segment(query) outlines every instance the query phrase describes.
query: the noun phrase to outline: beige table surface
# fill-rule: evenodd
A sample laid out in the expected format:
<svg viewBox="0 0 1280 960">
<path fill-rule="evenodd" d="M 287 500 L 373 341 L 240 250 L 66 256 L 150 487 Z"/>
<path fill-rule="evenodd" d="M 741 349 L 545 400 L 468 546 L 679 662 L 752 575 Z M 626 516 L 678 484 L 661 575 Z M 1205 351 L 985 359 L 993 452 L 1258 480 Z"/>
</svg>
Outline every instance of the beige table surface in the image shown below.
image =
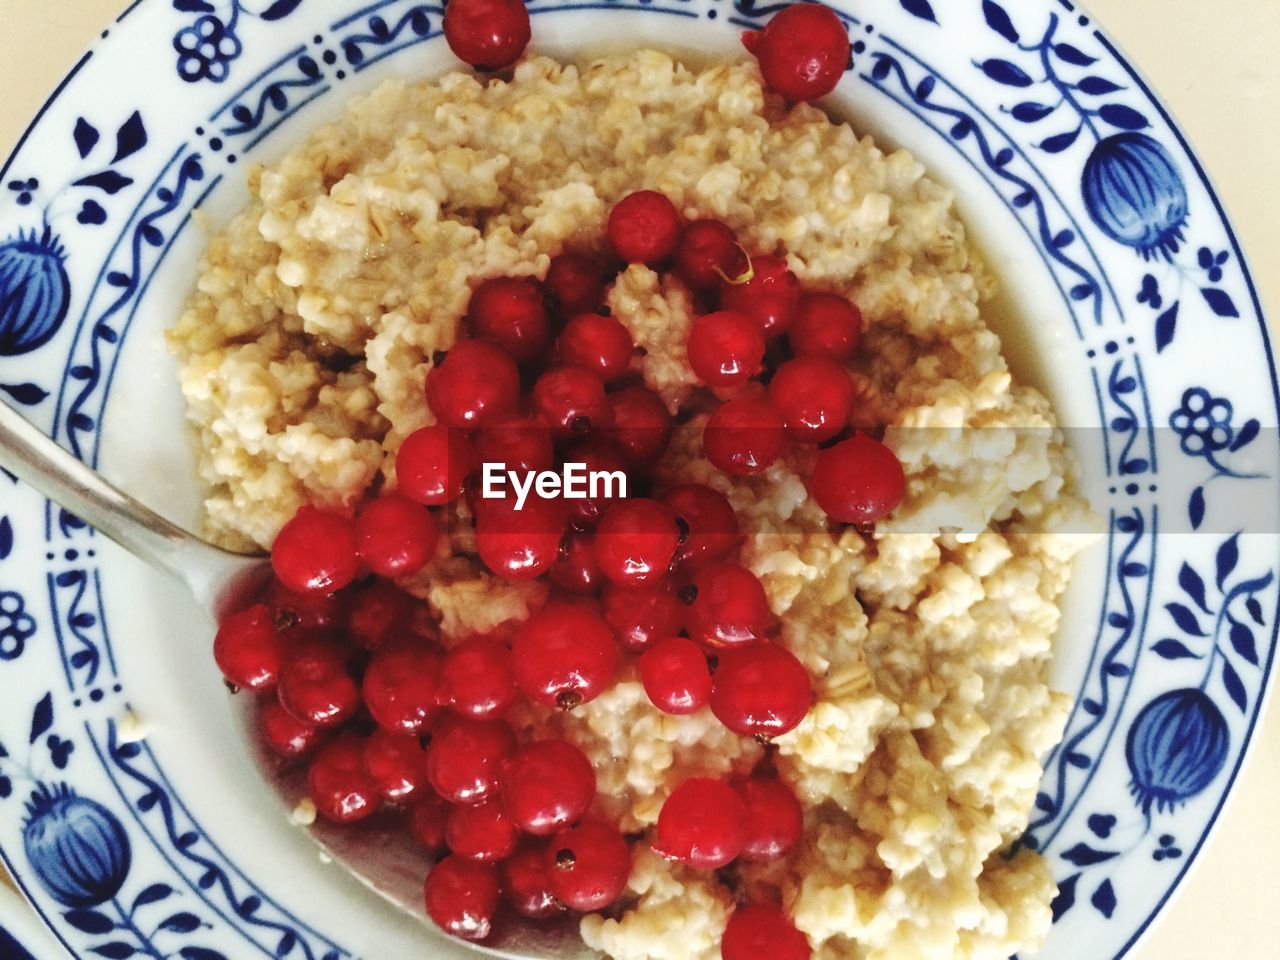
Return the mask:
<svg viewBox="0 0 1280 960">
<path fill-rule="evenodd" d="M 1280 190 L 1275 183 L 1280 159 L 1280 0 L 1090 0 L 1088 7 L 1149 76 L 1187 132 L 1223 195 L 1273 317 L 1280 317 Z M 1266 960 L 1280 956 L 1280 832 L 1276 828 L 1280 782 L 1280 709 L 1272 708 L 1261 729 L 1261 736 L 1220 828 L 1166 916 L 1133 956 L 1135 960 Z M 123 0 L 0 0 L 0 155 L 6 154 L 38 106 L 100 29 L 123 8 Z"/>
</svg>

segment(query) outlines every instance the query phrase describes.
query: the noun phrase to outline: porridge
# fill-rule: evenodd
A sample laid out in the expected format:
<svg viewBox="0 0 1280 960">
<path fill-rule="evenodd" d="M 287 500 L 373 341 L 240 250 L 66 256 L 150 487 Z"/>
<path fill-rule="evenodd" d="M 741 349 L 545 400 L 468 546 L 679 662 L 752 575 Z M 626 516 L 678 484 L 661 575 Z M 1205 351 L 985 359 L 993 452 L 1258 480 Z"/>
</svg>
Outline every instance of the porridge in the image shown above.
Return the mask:
<svg viewBox="0 0 1280 960">
<path fill-rule="evenodd" d="M 743 736 L 705 704 L 689 712 L 659 710 L 639 650 L 652 640 L 639 625 L 592 689 L 523 698 L 506 708 L 503 738 L 567 741 L 589 760 L 597 778 L 589 825 L 611 824 L 634 845 L 620 898 L 601 904 L 580 896 L 582 939 L 617 960 L 716 958 L 736 907 L 745 930 L 752 904 L 779 906 L 820 959 L 1004 958 L 1036 949 L 1048 931 L 1054 883 L 1042 858 L 1027 849 L 1007 855 L 1028 822 L 1045 752 L 1060 738 L 1070 702 L 1046 684 L 1061 595 L 1096 522 L 1075 490 L 1074 467 L 1046 398 L 1013 378 L 982 312 L 995 287 L 958 220 L 952 195 L 904 151 L 888 152 L 817 108 L 769 95 L 754 61 L 694 71 L 648 49 L 579 67 L 530 56 L 501 79 L 456 72 L 427 83 L 386 82 L 274 165 L 251 173 L 252 205 L 210 242 L 195 293 L 169 336 L 199 444 L 208 533 L 229 547 L 266 547 L 309 504 L 341 524 L 374 496 L 421 487 L 421 477 L 397 476 L 397 453 L 441 415 L 429 402 L 428 375 L 447 366 L 475 323 L 473 293 L 486 278 L 528 278 L 553 288 L 553 257 L 610 249 L 611 212 L 638 190 L 665 195 L 686 224 L 714 219 L 751 255 L 724 279 L 747 313 L 762 310 L 759 281 L 769 275 L 859 307 L 866 327 L 844 370 L 857 437 L 879 437 L 901 465 L 900 505 L 870 523 L 834 525 L 819 501 L 815 461 L 848 444 L 789 443 L 765 467 L 729 474 L 711 453 L 710 417 L 781 394 L 784 363 L 767 390 L 756 381 L 708 388 L 715 377 L 691 363 L 707 297 L 675 271 L 638 261 L 607 271 L 602 304 L 632 340 L 607 397 L 644 387 L 673 418 L 669 445 L 646 474 L 656 496 L 685 484 L 711 488 L 737 515 L 739 561 L 762 587 L 762 630 L 807 673 L 804 708 L 780 735 Z M 582 613 L 549 595 L 569 592 L 563 577 L 509 575 L 481 549 L 473 492 L 432 510 L 444 532 L 413 570 L 387 566 L 403 594 L 381 582 L 356 637 L 390 609 L 448 651 L 463 643 L 479 663 L 556 616 L 618 626 L 628 612 Z M 658 823 L 678 787 L 714 788 L 768 774 L 803 807 L 802 836 L 784 856 L 740 857 L 728 866 L 678 854 Z M 286 754 L 311 745 L 284 687 L 262 716 L 267 738 Z M 327 623 L 339 601 L 324 596 L 253 630 Z M 504 891 L 525 891 L 537 865 L 524 848 L 502 867 Z M 671 587 L 691 616 L 711 592 L 700 572 Z M 719 622 L 685 630 L 709 642 L 726 677 L 738 649 L 713 637 Z M 363 694 L 379 727 L 421 732 L 420 725 L 386 723 L 370 692 L 370 666 Z M 439 654 L 401 653 L 435 681 Z M 408 816 L 419 840 L 433 832 L 421 803 Z M 727 322 L 717 347 L 752 340 Z M 558 555 L 563 562 L 587 541 L 575 533 Z M 462 735 L 437 729 L 432 748 Z"/>
</svg>

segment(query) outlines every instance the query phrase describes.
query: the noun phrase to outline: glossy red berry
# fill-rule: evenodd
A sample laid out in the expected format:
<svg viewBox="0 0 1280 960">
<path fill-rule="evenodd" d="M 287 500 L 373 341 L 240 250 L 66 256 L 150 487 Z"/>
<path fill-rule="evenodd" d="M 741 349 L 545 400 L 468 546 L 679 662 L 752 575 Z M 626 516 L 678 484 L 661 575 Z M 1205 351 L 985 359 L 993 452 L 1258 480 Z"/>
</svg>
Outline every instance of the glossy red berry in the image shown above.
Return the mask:
<svg viewBox="0 0 1280 960">
<path fill-rule="evenodd" d="M 660 855 L 698 869 L 715 870 L 728 865 L 742 853 L 747 839 L 746 808 L 738 794 L 727 783 L 707 778 L 693 778 L 683 782 L 670 794 L 660 810 L 653 847 Z"/>
<path fill-rule="evenodd" d="M 337 513 L 304 505 L 281 529 L 272 547 L 271 560 L 276 576 L 287 589 L 299 592 L 333 593 L 350 584 L 359 572 L 359 559 L 357 555 L 355 527 L 350 519 Z"/>
<path fill-rule="evenodd" d="M 757 38 L 752 52 L 757 56 L 764 81 L 768 89 L 794 101 L 814 100 L 833 91 L 849 65 L 851 46 L 847 31 L 840 19 L 831 9 L 816 3 L 798 3 L 784 8 L 770 20 Z"/>
<path fill-rule="evenodd" d="M 520 58 L 528 44 L 531 34 L 529 14 L 523 0 L 450 0 L 446 7 L 443 19 L 443 29 L 448 46 L 460 60 L 478 69 L 495 70 L 510 66 Z"/>
<path fill-rule="evenodd" d="M 681 231 L 681 219 L 678 211 L 669 199 L 657 191 L 645 190 L 630 194 L 617 203 L 610 212 L 607 224 L 607 234 L 611 245 L 618 257 L 627 262 L 655 265 L 671 257 L 675 250 Z"/>
<path fill-rule="evenodd" d="M 675 250 L 674 271 L 687 286 L 696 291 L 716 290 L 722 282 L 738 280 L 748 271 L 748 260 L 731 229 L 720 221 L 706 219 L 691 222 L 682 231 Z"/>
<path fill-rule="evenodd" d="M 552 890 L 557 899 L 572 909 L 585 912 L 599 911 L 616 901 L 625 889 L 631 868 L 631 852 L 624 837 L 615 827 L 597 819 L 587 819 L 575 826 L 561 831 L 553 836 L 547 848 Z"/>
<path fill-rule="evenodd" d="M 558 342 L 559 357 L 562 363 L 588 369 L 604 383 L 609 383 L 626 373 L 635 348 L 630 333 L 617 319 L 593 313 L 582 313 L 570 320 L 561 333 Z"/>
<path fill-rule="evenodd" d="M 542 285 L 532 277 L 498 277 L 485 280 L 472 292 L 467 314 L 473 335 L 492 341 L 502 347 L 518 362 L 528 361 L 543 351 L 550 342 L 550 328 L 544 304 Z"/>
<path fill-rule="evenodd" d="M 759 325 L 745 314 L 729 311 L 722 311 L 698 317 L 694 322 L 687 345 L 688 360 L 695 374 L 706 384 L 713 387 L 728 387 L 742 384 L 759 372 L 765 351 L 765 341 Z"/>
<path fill-rule="evenodd" d="M 318 812 L 327 819 L 339 823 L 351 823 L 368 817 L 380 808 L 381 800 L 375 784 L 365 771 L 361 742 L 353 737 L 343 737 L 332 741 L 321 748 L 309 766 L 307 777 L 308 793 Z"/>
<path fill-rule="evenodd" d="M 419 734 L 427 729 L 438 713 L 437 696 L 440 682 L 441 656 L 424 641 L 415 638 L 393 641 L 384 645 L 371 657 L 363 678 L 363 694 L 366 705 L 376 724 L 392 733 Z"/>
<path fill-rule="evenodd" d="M 518 694 L 509 648 L 502 642 L 491 637 L 477 636 L 462 641 L 447 651 L 443 660 L 437 701 L 459 715 L 480 719 L 500 716 L 516 701 Z"/>
<path fill-rule="evenodd" d="M 441 722 L 433 735 L 427 750 L 427 773 L 431 784 L 442 798 L 452 803 L 475 804 L 495 796 L 498 790 L 500 772 L 503 762 L 515 750 L 515 739 L 509 727 L 500 720 L 477 720 L 449 717 Z"/>
<path fill-rule="evenodd" d="M 463 491 L 466 479 L 475 466 L 475 457 L 470 443 L 462 431 L 439 424 L 420 428 L 405 439 L 395 456 L 397 490 L 412 500 L 428 506 L 443 505 L 457 498 Z"/>
<path fill-rule="evenodd" d="M 417 601 L 391 583 L 383 580 L 375 580 L 361 587 L 351 596 L 347 616 L 347 634 L 366 650 L 375 651 L 390 640 L 410 634 Z"/>
<path fill-rule="evenodd" d="M 299 720 L 283 708 L 277 700 L 267 700 L 262 704 L 259 719 L 264 738 L 271 749 L 280 757 L 288 759 L 302 756 L 320 742 L 321 732 L 319 728 L 311 724 Z"/>
<path fill-rule="evenodd" d="M 601 570 L 612 582 L 624 585 L 634 585 L 666 577 L 680 539 L 680 531 L 670 510 L 658 501 L 636 497 L 614 504 L 602 515 L 595 532 L 595 554 Z"/>
<path fill-rule="evenodd" d="M 480 499 L 476 509 L 476 543 L 480 558 L 491 571 L 503 578 L 513 580 L 533 579 L 550 569 L 557 559 L 565 524 L 564 503 L 530 495 L 520 510 L 513 495 L 499 499 Z"/>
<path fill-rule="evenodd" d="M 685 608 L 666 580 L 634 586 L 624 586 L 610 583 L 604 590 L 601 614 L 624 648 L 634 652 L 642 651 L 659 641 L 677 634 L 682 628 Z"/>
<path fill-rule="evenodd" d="M 511 855 L 519 844 L 520 832 L 514 821 L 507 815 L 500 801 L 493 799 L 474 805 L 457 805 L 450 810 L 446 823 L 446 843 L 454 855 L 485 862 L 497 862 Z"/>
<path fill-rule="evenodd" d="M 554 452 L 550 432 L 546 425 L 530 417 L 520 417 L 506 420 L 476 432 L 474 446 L 477 465 L 482 468 L 485 463 L 498 463 L 503 471 L 515 471 L 520 475 L 552 469 L 554 461 Z"/>
<path fill-rule="evenodd" d="M 417 736 L 391 733 L 378 728 L 363 741 L 363 768 L 383 798 L 395 802 L 403 802 L 427 790 L 426 767 L 426 756 Z"/>
<path fill-rule="evenodd" d="M 294 636 L 300 634 L 311 634 L 340 628 L 346 615 L 344 599 L 341 595 L 319 592 L 296 592 L 289 589 L 274 578 L 267 590 L 265 601 L 272 612 L 274 623 L 283 636 Z"/>
<path fill-rule="evenodd" d="M 268 690 L 278 682 L 283 655 L 282 642 L 271 611 L 265 604 L 255 604 L 224 619 L 217 632 L 213 646 L 215 662 L 228 682 L 238 687 L 254 691 Z"/>
<path fill-rule="evenodd" d="M 432 789 L 425 788 L 418 791 L 406 811 L 405 818 L 406 827 L 410 835 L 427 850 L 434 853 L 440 851 L 444 847 L 445 827 L 450 806 Z"/>
<path fill-rule="evenodd" d="M 593 258 L 583 254 L 568 252 L 552 258 L 544 283 L 545 288 L 552 304 L 558 315 L 565 318 L 594 311 L 603 304 L 605 295 L 603 273 L 600 264 Z"/>
<path fill-rule="evenodd" d="M 737 909 L 730 917 L 721 944 L 721 960 L 810 960 L 813 953 L 806 936 L 796 928 L 792 921 L 775 906 L 755 905 Z"/>
<path fill-rule="evenodd" d="M 739 312 L 754 320 L 766 337 L 775 337 L 787 332 L 800 296 L 799 281 L 788 267 L 784 257 L 759 256 L 752 259 L 752 277 L 744 283 L 723 283 L 721 290 L 721 309 Z"/>
<path fill-rule="evenodd" d="M 672 434 L 672 417 L 664 401 L 654 392 L 647 387 L 637 384 L 609 394 L 609 401 L 613 409 L 614 423 L 608 435 L 628 466 L 634 469 L 643 469 L 659 462 L 667 451 Z"/>
<path fill-rule="evenodd" d="M 304 643 L 285 660 L 279 680 L 279 695 L 282 706 L 299 721 L 322 727 L 333 726 L 347 720 L 360 704 L 360 692 L 348 669 L 346 651 L 336 643 L 325 640 L 312 640 Z"/>
<path fill-rule="evenodd" d="M 542 374 L 535 383 L 532 395 L 532 406 L 538 416 L 551 430 L 553 436 L 559 439 L 580 438 L 598 429 L 605 429 L 612 425 L 612 411 L 599 378 L 585 367 L 567 366 L 550 370 Z"/>
<path fill-rule="evenodd" d="M 562 540 L 559 555 L 549 574 L 549 581 L 555 589 L 567 594 L 577 596 L 589 596 L 600 590 L 606 579 L 601 571 L 596 559 L 592 535 L 587 534 L 571 533 Z"/>
<path fill-rule="evenodd" d="M 521 747 L 504 763 L 501 775 L 502 801 L 509 815 L 524 832 L 544 837 L 576 822 L 586 813 L 596 794 L 596 777 L 590 761 L 579 748 L 564 740 L 548 739 L 531 742 Z"/>
<path fill-rule="evenodd" d="M 767 739 L 781 736 L 798 726 L 808 712 L 812 698 L 811 682 L 807 671 L 797 658 L 784 648 L 774 643 L 761 643 L 737 648 L 722 650 L 714 677 L 710 705 L 714 714 L 729 729 L 741 735 Z"/>
<path fill-rule="evenodd" d="M 455 344 L 446 354 L 443 360 L 428 372 L 426 387 L 428 404 L 440 423 L 447 427 L 466 429 L 490 425 L 511 416 L 516 412 L 521 392 L 519 373 L 514 359 L 504 349 L 486 340 L 464 340 Z"/>
<path fill-rule="evenodd" d="M 424 894 L 427 913 L 440 928 L 450 935 L 469 941 L 482 941 L 490 936 L 498 906 L 500 893 L 498 875 L 494 865 L 451 854 L 431 868 L 425 883 Z"/>
<path fill-rule="evenodd" d="M 564 913 L 566 907 L 555 897 L 551 887 L 551 868 L 547 851 L 547 842 L 527 842 L 499 866 L 502 892 L 506 901 L 514 911 L 522 916 L 538 920 L 548 919 Z"/>
<path fill-rule="evenodd" d="M 709 563 L 727 556 L 737 548 L 740 538 L 737 516 L 728 500 L 723 494 L 704 484 L 690 483 L 677 486 L 663 494 L 659 499 L 675 516 L 684 534 L 675 556 L 675 563 L 686 571 L 695 571 Z"/>
<path fill-rule="evenodd" d="M 687 609 L 685 621 L 689 634 L 693 639 L 713 647 L 741 646 L 765 638 L 774 622 L 764 587 L 754 573 L 738 563 L 721 561 L 709 565 L 696 573 L 691 582 L 692 601 Z"/>
<path fill-rule="evenodd" d="M 905 491 L 905 478 L 902 466 L 896 455 L 884 444 L 867 436 L 860 434 L 820 452 L 810 484 L 810 492 L 817 504 L 834 521 L 858 524 L 872 524 L 889 516 L 901 502 Z"/>
<path fill-rule="evenodd" d="M 816 357 L 800 357 L 781 364 L 769 385 L 769 398 L 783 418 L 788 438 L 799 443 L 820 444 L 837 436 L 849 422 L 853 404 L 853 385 L 846 370 L 834 361 Z"/>
<path fill-rule="evenodd" d="M 591 496 L 590 486 L 585 498 L 566 499 L 564 503 L 568 513 L 570 522 L 576 529 L 588 529 L 594 526 L 605 510 L 624 499 L 622 495 L 624 487 L 622 481 L 628 474 L 628 464 L 616 444 L 601 437 L 594 437 L 571 446 L 563 456 L 563 463 L 582 464 L 582 469 L 587 477 L 596 474 L 608 474 L 611 478 L 607 486 L 602 482 L 598 483 L 595 497 Z"/>
<path fill-rule="evenodd" d="M 762 472 L 775 462 L 781 456 L 785 444 L 784 423 L 778 411 L 770 403 L 750 398 L 738 398 L 724 403 L 709 418 L 705 427 L 703 441 L 704 455 L 715 467 L 732 476 L 748 476 Z"/>
<path fill-rule="evenodd" d="M 744 861 L 765 863 L 782 859 L 798 846 L 803 836 L 803 810 L 794 792 L 777 778 L 769 776 L 753 776 L 735 785 L 747 809 L 747 841 L 741 856 Z"/>
<path fill-rule="evenodd" d="M 830 293 L 811 293 L 800 297 L 787 335 L 794 355 L 822 357 L 843 363 L 853 357 L 861 339 L 863 324 L 861 312 L 852 302 L 838 295 Z"/>
<path fill-rule="evenodd" d="M 517 634 L 512 646 L 513 660 L 517 681 L 527 697 L 542 705 L 567 710 L 594 699 L 612 682 L 617 664 L 617 650 L 613 635 L 606 623 L 590 611 L 561 602 L 552 602 L 524 623 Z"/>
<path fill-rule="evenodd" d="M 404 496 L 393 493 L 384 495 L 368 503 L 356 517 L 357 552 L 367 567 L 378 576 L 390 578 L 403 577 L 416 572 L 426 565 L 433 555 L 440 533 L 426 507 Z"/>
<path fill-rule="evenodd" d="M 694 713 L 706 704 L 710 696 L 712 681 L 711 673 L 703 650 L 692 640 L 678 636 L 665 639 L 645 651 L 639 662 L 641 677 L 646 694 L 655 707 L 667 714 L 682 715 Z"/>
</svg>

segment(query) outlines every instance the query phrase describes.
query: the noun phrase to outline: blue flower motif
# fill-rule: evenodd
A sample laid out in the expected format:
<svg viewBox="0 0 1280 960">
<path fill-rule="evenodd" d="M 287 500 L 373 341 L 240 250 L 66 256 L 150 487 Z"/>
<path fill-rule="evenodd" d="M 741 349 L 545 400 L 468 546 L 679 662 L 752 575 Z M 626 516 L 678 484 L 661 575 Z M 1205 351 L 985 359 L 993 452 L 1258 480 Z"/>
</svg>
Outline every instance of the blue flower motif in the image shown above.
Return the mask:
<svg viewBox="0 0 1280 960">
<path fill-rule="evenodd" d="M 1182 451 L 1189 456 L 1200 457 L 1208 456 L 1230 447 L 1235 437 L 1235 431 L 1231 424 L 1234 410 L 1231 402 L 1224 398 L 1212 396 L 1205 388 L 1196 387 L 1185 390 L 1179 408 L 1170 416 L 1170 426 L 1179 437 Z"/>
<path fill-rule="evenodd" d="M 1159 810 L 1170 810 L 1198 795 L 1214 781 L 1225 765 L 1230 741 L 1226 720 L 1211 698 L 1200 689 L 1188 688 L 1169 692 L 1155 699 L 1140 712 L 1129 732 L 1126 747 L 1126 756 L 1132 777 L 1130 789 L 1145 814 L 1149 814 L 1153 805 Z"/>
<path fill-rule="evenodd" d="M 1158 255 L 1170 260 L 1179 247 L 1188 215 L 1188 196 L 1181 176 L 1169 152 L 1158 142 L 1146 134 L 1125 132 L 1102 139 L 1094 148 L 1086 163 L 1082 180 L 1083 198 L 1091 219 L 1111 238 L 1138 251 L 1146 260 Z"/>
<path fill-rule="evenodd" d="M 0 356 L 15 356 L 35 350 L 53 337 L 65 319 L 69 308 L 70 284 L 64 263 L 65 251 L 47 227 L 42 234 L 20 232 L 0 244 Z"/>
<path fill-rule="evenodd" d="M 27 640 L 35 633 L 36 625 L 33 617 L 25 611 L 24 599 L 20 594 L 10 591 L 0 591 L 0 660 L 13 660 L 22 655 Z"/>
<path fill-rule="evenodd" d="M 1141 304 L 1147 304 L 1153 309 L 1160 309 L 1163 303 L 1163 299 L 1160 293 L 1158 281 L 1152 274 L 1147 274 L 1143 277 L 1140 290 L 1136 301 Z"/>
<path fill-rule="evenodd" d="M 230 64 L 242 53 L 242 44 L 232 29 L 215 16 L 205 14 L 173 36 L 173 47 L 179 53 L 178 74 L 184 81 L 192 83 L 205 79 L 219 84 L 228 77 Z"/>
<path fill-rule="evenodd" d="M 99 803 L 80 796 L 64 784 L 51 787 L 40 785 L 28 802 L 23 828 L 24 849 L 28 860 L 40 884 L 55 901 L 69 908 L 84 909 L 108 902 L 118 894 L 126 879 L 131 865 L 131 849 L 128 837 L 118 818 Z"/>
<path fill-rule="evenodd" d="M 1201 247 L 1198 251 L 1198 262 L 1201 269 L 1205 271 L 1208 279 L 1211 283 L 1216 283 L 1221 281 L 1224 275 L 1222 267 L 1229 259 L 1230 254 L 1226 251 L 1221 251 L 1215 255 L 1208 247 Z"/>
<path fill-rule="evenodd" d="M 21 206 L 26 206 L 32 204 L 34 191 L 39 188 L 39 180 L 34 178 L 12 180 L 7 185 L 8 189 L 16 195 L 16 202 Z"/>
</svg>

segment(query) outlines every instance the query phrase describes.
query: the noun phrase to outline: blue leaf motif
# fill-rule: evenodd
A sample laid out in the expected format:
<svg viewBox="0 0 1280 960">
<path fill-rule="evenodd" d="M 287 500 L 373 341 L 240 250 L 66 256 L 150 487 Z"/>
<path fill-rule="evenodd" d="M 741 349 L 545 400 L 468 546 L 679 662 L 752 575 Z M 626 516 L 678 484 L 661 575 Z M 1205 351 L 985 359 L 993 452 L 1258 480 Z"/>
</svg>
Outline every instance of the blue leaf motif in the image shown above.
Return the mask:
<svg viewBox="0 0 1280 960">
<path fill-rule="evenodd" d="M 160 929 L 176 933 L 190 933 L 202 926 L 202 921 L 195 915 L 186 911 L 176 913 L 166 918 L 160 925 Z"/>
<path fill-rule="evenodd" d="M 1202 637 L 1206 635 L 1199 622 L 1191 610 L 1181 603 L 1169 603 L 1165 605 L 1167 610 L 1179 628 L 1183 632 L 1193 636 Z"/>
<path fill-rule="evenodd" d="M 1251 596 L 1246 601 L 1246 609 L 1254 623 L 1260 626 L 1264 626 L 1265 622 L 1261 605 L 1257 598 Z"/>
<path fill-rule="evenodd" d="M 1201 289 L 1202 295 L 1209 306 L 1218 317 L 1229 318 L 1238 318 L 1239 314 L 1232 298 L 1224 291 L 1217 288 L 1207 287 Z"/>
<path fill-rule="evenodd" d="M 1216 582 L 1220 590 L 1224 589 L 1225 581 L 1236 568 L 1239 558 L 1239 549 L 1238 545 L 1239 535 L 1238 533 L 1231 537 L 1220 546 L 1215 557 Z"/>
<path fill-rule="evenodd" d="M 65 912 L 64 916 L 68 923 L 82 932 L 93 935 L 102 935 L 112 932 L 115 928 L 115 923 L 103 913 L 92 909 L 74 909 Z"/>
<path fill-rule="evenodd" d="M 1011 43 L 1019 43 L 1020 37 L 1007 12 L 998 4 L 990 0 L 983 0 L 983 11 L 987 24 L 997 33 Z"/>
<path fill-rule="evenodd" d="M 1039 102 L 1027 101 L 1016 105 L 1010 112 L 1015 119 L 1023 123 L 1033 123 L 1045 118 L 1054 112 L 1056 108 Z"/>
<path fill-rule="evenodd" d="M 1202 659 L 1179 641 L 1174 639 L 1165 639 L 1154 644 L 1152 648 L 1158 655 L 1167 660 L 1188 659 Z"/>
<path fill-rule="evenodd" d="M 131 156 L 143 148 L 149 140 L 139 112 L 134 111 L 117 132 L 116 139 L 117 146 L 112 162 L 116 163 Z"/>
<path fill-rule="evenodd" d="M 932 8 L 928 0 L 900 0 L 900 4 L 904 10 L 919 18 L 935 23 L 937 23 L 936 17 Z"/>
<path fill-rule="evenodd" d="M 157 883 L 148 886 L 135 898 L 134 905 L 135 910 L 141 906 L 158 902 L 167 898 L 172 895 L 174 891 L 172 887 L 163 883 Z"/>
<path fill-rule="evenodd" d="M 12 525 L 8 516 L 0 517 L 0 560 L 4 560 L 11 554 L 14 543 L 14 539 Z"/>
<path fill-rule="evenodd" d="M 48 397 L 48 392 L 37 385 L 32 383 L 22 383 L 20 384 L 0 384 L 0 390 L 11 397 L 14 401 L 25 406 L 35 406 Z"/>
<path fill-rule="evenodd" d="M 73 132 L 73 136 L 80 159 L 86 159 L 99 139 L 99 134 L 96 128 L 82 117 L 78 117 Z"/>
<path fill-rule="evenodd" d="M 1117 906 L 1117 899 L 1110 879 L 1105 879 L 1091 898 L 1090 903 L 1100 913 L 1109 920 L 1112 916 Z"/>
<path fill-rule="evenodd" d="M 1101 839 L 1107 839 L 1116 825 L 1117 821 L 1116 817 L 1111 815 L 1098 814 L 1094 814 L 1088 817 L 1087 823 L 1088 827 L 1095 835 Z"/>
<path fill-rule="evenodd" d="M 1229 662 L 1224 656 L 1222 675 L 1224 687 L 1233 701 L 1243 713 L 1247 711 L 1247 694 L 1243 683 L 1239 675 Z"/>
<path fill-rule="evenodd" d="M 872 79 L 876 81 L 882 81 L 888 78 L 892 70 L 893 63 L 892 58 L 882 55 L 878 55 L 874 66 L 871 73 Z"/>
<path fill-rule="evenodd" d="M 936 78 L 930 75 L 921 80 L 916 89 L 914 95 L 916 100 L 920 102 L 925 101 L 936 86 Z"/>
<path fill-rule="evenodd" d="M 1080 80 L 1077 86 L 1080 91 L 1088 95 L 1095 96 L 1104 95 L 1120 91 L 1122 87 L 1104 78 L 1095 76 L 1086 76 Z"/>
<path fill-rule="evenodd" d="M 53 719 L 53 707 L 51 693 L 47 692 L 33 710 L 29 739 L 28 743 L 33 744 L 52 727 Z"/>
<path fill-rule="evenodd" d="M 287 956 L 295 948 L 297 941 L 297 936 L 291 931 L 287 931 L 281 938 L 276 947 L 275 953 L 276 957 L 282 958 Z"/>
<path fill-rule="evenodd" d="M 1259 662 L 1253 633 L 1246 625 L 1233 621 L 1229 631 L 1229 640 L 1235 652 L 1252 665 L 1257 666 Z"/>
<path fill-rule="evenodd" d="M 196 946 L 187 946 L 179 949 L 179 955 L 185 960 L 226 960 L 226 957 L 220 952 L 207 948 Z"/>
<path fill-rule="evenodd" d="M 271 21 L 282 19 L 294 12 L 300 4 L 302 0 L 276 0 L 259 15 L 262 20 Z"/>
<path fill-rule="evenodd" d="M 102 945 L 90 948 L 91 952 L 110 960 L 126 960 L 134 955 L 137 951 L 132 945 L 123 941 L 114 941 Z"/>
<path fill-rule="evenodd" d="M 1031 77 L 1024 72 L 1020 67 L 1008 61 L 1001 59 L 991 58 L 981 63 L 980 67 L 986 76 L 995 81 L 1008 86 L 1023 88 L 1031 86 L 1033 82 Z"/>
<path fill-rule="evenodd" d="M 1051 136 L 1039 144 L 1040 149 L 1050 153 L 1061 153 L 1073 145 L 1079 137 L 1082 127 L 1074 130 Z"/>
<path fill-rule="evenodd" d="M 1080 876 L 1077 872 L 1062 881 L 1059 885 L 1058 892 L 1051 904 L 1052 917 L 1055 923 L 1073 907 L 1075 902 L 1075 891 Z"/>
<path fill-rule="evenodd" d="M 1230 446 L 1230 450 L 1234 452 L 1239 450 L 1253 441 L 1257 436 L 1260 431 L 1260 424 L 1258 420 L 1251 418 L 1243 425 Z"/>
<path fill-rule="evenodd" d="M 87 198 L 82 205 L 77 215 L 77 221 L 82 224 L 94 226 L 104 224 L 107 218 L 106 212 L 102 206 L 91 198 Z"/>
<path fill-rule="evenodd" d="M 1083 867 L 1090 866 L 1105 862 L 1118 856 L 1118 852 L 1096 849 L 1084 843 L 1080 842 L 1061 854 L 1062 858 L 1073 865 Z"/>
<path fill-rule="evenodd" d="M 1178 580 L 1180 586 L 1183 590 L 1205 613 L 1211 612 L 1206 604 L 1206 587 L 1203 579 L 1189 564 L 1184 561 L 1179 571 Z"/>
<path fill-rule="evenodd" d="M 1088 55 L 1069 43 L 1061 42 L 1054 45 L 1053 49 L 1056 56 L 1065 62 L 1077 66 L 1086 67 L 1095 64 L 1098 60 Z"/>
<path fill-rule="evenodd" d="M 1099 115 L 1105 122 L 1120 129 L 1128 131 L 1142 130 L 1150 125 L 1147 119 L 1139 112 L 1127 106 L 1119 104 L 1106 104 L 1100 108 Z"/>
<path fill-rule="evenodd" d="M 1203 486 L 1197 486 L 1189 497 L 1188 512 L 1193 529 L 1199 529 L 1203 521 L 1206 509 L 1205 495 Z"/>
<path fill-rule="evenodd" d="M 108 194 L 113 195 L 133 183 L 132 179 L 120 174 L 113 170 L 106 170 L 76 180 L 73 185 L 78 186 L 86 186 L 99 189 Z"/>
<path fill-rule="evenodd" d="M 1157 318 L 1155 326 L 1157 353 L 1163 351 L 1174 339 L 1179 310 L 1179 302 L 1176 301 Z"/>
</svg>

